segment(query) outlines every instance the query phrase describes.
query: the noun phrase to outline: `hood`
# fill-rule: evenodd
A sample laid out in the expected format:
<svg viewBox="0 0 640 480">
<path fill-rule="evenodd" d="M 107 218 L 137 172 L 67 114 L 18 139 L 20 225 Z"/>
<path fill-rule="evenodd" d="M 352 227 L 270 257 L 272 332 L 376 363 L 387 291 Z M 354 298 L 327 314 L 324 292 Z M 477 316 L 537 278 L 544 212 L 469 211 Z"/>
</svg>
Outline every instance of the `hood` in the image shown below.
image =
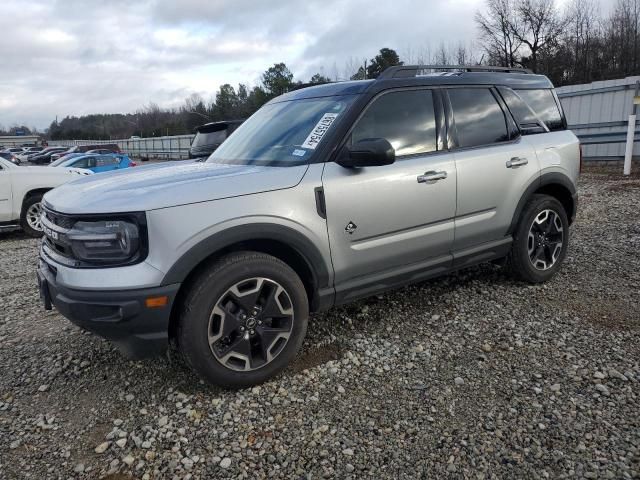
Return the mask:
<svg viewBox="0 0 640 480">
<path fill-rule="evenodd" d="M 181 162 L 173 162 L 161 168 L 155 165 L 143 166 L 96 174 L 57 188 L 47 193 L 44 200 L 49 207 L 59 212 L 72 214 L 93 213 L 109 213 L 143 211 L 251 194 L 293 187 L 298 184 L 304 175 L 308 166 L 283 167 L 247 166 L 192 162 L 185 164 Z"/>
</svg>

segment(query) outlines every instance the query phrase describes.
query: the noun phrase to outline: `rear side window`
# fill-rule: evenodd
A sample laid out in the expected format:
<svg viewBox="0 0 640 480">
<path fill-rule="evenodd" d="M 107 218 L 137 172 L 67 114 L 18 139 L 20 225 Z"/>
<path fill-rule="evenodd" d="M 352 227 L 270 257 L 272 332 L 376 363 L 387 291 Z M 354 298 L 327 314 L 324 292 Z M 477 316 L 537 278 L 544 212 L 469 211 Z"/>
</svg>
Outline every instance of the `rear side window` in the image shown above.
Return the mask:
<svg viewBox="0 0 640 480">
<path fill-rule="evenodd" d="M 354 144 L 363 139 L 378 138 L 384 138 L 389 141 L 394 148 L 397 156 L 418 154 L 436 151 L 436 124 L 433 101 L 433 93 L 429 90 L 413 90 L 409 91 L 400 91 L 388 93 L 376 98 L 356 124 L 352 132 L 351 142 Z"/>
<path fill-rule="evenodd" d="M 500 93 L 519 126 L 521 128 L 541 127 L 538 117 L 530 107 L 515 93 L 510 88 L 498 87 Z"/>
<path fill-rule="evenodd" d="M 96 164 L 97 167 L 106 166 L 110 166 L 119 163 L 119 159 L 116 157 L 106 156 L 102 156 L 104 157 L 98 157 Z"/>
<path fill-rule="evenodd" d="M 449 89 L 448 93 L 451 104 L 460 147 L 471 147 L 492 144 L 509 140 L 509 135 L 505 115 L 497 100 L 489 89 L 481 88 L 461 88 L 459 89 Z"/>
<path fill-rule="evenodd" d="M 517 91 L 518 95 L 531 107 L 551 131 L 560 130 L 564 130 L 564 127 L 561 114 L 551 89 L 525 89 Z"/>
</svg>

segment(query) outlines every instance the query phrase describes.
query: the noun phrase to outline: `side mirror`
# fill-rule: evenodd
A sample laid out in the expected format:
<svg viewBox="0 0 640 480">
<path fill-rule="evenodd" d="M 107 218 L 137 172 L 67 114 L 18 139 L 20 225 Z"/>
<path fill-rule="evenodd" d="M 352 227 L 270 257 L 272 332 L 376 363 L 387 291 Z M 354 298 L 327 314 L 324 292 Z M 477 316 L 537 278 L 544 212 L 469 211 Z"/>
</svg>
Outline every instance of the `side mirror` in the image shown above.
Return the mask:
<svg viewBox="0 0 640 480">
<path fill-rule="evenodd" d="M 370 139 L 364 139 L 351 146 L 346 148 L 344 153 L 336 163 L 346 168 L 391 165 L 395 160 L 395 151 L 389 141 L 383 138 L 372 138 Z"/>
</svg>

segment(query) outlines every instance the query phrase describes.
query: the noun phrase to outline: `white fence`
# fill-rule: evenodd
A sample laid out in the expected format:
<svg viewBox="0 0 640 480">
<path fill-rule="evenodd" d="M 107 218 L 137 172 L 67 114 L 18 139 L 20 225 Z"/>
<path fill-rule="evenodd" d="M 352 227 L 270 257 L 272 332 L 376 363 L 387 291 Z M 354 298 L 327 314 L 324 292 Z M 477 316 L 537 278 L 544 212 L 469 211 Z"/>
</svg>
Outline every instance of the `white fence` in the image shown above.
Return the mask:
<svg viewBox="0 0 640 480">
<path fill-rule="evenodd" d="M 618 160 L 624 157 L 629 115 L 633 112 L 637 83 L 640 82 L 640 75 L 621 79 L 595 82 L 588 84 L 565 86 L 557 89 L 557 93 L 565 112 L 570 129 L 579 137 L 583 147 L 583 153 L 586 158 L 597 160 Z M 634 157 L 640 157 L 640 131 L 636 122 L 635 139 L 633 153 Z"/>
<path fill-rule="evenodd" d="M 179 159 L 188 158 L 189 150 L 192 141 L 195 135 L 179 135 L 177 136 L 169 136 L 125 139 L 113 140 L 64 140 L 50 141 L 48 145 L 60 145 L 64 146 L 85 145 L 117 144 L 122 151 L 135 158 L 146 158 Z"/>
</svg>

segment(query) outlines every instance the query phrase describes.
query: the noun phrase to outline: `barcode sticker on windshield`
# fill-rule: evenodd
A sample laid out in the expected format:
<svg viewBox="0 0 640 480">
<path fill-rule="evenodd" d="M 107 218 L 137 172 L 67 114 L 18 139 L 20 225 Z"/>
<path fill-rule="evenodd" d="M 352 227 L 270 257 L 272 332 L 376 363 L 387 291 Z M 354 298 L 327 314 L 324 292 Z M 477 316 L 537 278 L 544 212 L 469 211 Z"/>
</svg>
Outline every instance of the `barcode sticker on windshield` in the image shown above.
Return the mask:
<svg viewBox="0 0 640 480">
<path fill-rule="evenodd" d="M 315 149 L 325 134 L 338 116 L 338 113 L 325 113 L 323 116 L 313 129 L 301 146 L 304 148 Z"/>
</svg>

